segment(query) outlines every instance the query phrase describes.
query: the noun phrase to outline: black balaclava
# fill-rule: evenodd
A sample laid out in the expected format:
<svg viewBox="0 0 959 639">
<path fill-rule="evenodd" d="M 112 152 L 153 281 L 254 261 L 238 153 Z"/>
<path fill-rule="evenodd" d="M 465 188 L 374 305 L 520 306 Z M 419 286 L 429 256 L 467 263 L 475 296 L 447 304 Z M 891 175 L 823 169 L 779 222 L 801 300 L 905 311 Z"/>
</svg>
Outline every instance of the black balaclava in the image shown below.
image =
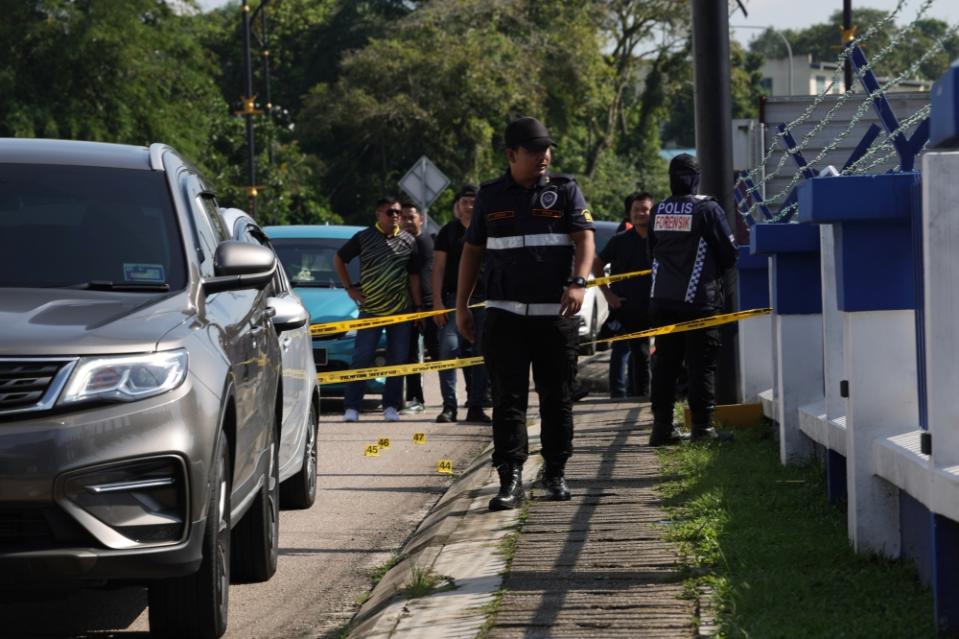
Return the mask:
<svg viewBox="0 0 959 639">
<path fill-rule="evenodd" d="M 669 167 L 669 173 L 671 193 L 674 196 L 679 196 L 692 194 L 694 195 L 698 193 L 700 178 L 700 167 L 698 162 L 692 155 L 686 154 L 681 154 L 674 157 L 671 161 Z"/>
</svg>

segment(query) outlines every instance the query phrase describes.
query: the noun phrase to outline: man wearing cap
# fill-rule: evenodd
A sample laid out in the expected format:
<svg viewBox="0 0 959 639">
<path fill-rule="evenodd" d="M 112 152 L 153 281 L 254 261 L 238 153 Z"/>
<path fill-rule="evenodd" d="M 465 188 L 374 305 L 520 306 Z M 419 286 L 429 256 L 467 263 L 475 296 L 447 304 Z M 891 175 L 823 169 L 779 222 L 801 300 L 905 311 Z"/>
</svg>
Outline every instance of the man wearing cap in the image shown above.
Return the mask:
<svg viewBox="0 0 959 639">
<path fill-rule="evenodd" d="M 480 265 L 485 255 L 487 314 L 484 330 L 484 356 L 492 384 L 494 449 L 492 459 L 500 478 L 500 491 L 489 503 L 490 510 L 514 509 L 523 501 L 522 467 L 528 455 L 526 420 L 530 366 L 540 401 L 542 455 L 545 460 L 544 485 L 551 500 L 568 500 L 571 496 L 563 474 L 566 462 L 572 453 L 573 420 L 572 415 L 573 389 L 577 359 L 577 324 L 574 316 L 583 303 L 586 282 L 594 257 L 593 223 L 582 193 L 571 176 L 548 174 L 552 141 L 546 126 L 532 117 L 520 117 L 506 126 L 505 143 L 509 168 L 500 178 L 484 183 L 478 193 L 461 260 L 456 305 L 456 319 L 459 330 L 470 341 L 477 335 L 468 306 Z"/>
<path fill-rule="evenodd" d="M 711 197 L 699 195 L 700 167 L 695 158 L 686 153 L 674 157 L 669 166 L 671 196 L 657 205 L 652 213 L 648 242 L 653 255 L 650 301 L 650 319 L 654 327 L 712 316 L 720 312 L 724 304 L 723 273 L 736 264 L 737 247 L 722 207 Z M 692 419 L 691 440 L 714 439 L 720 436 L 710 424 L 715 403 L 715 377 L 720 337 L 719 328 L 714 328 L 656 336 L 656 359 L 652 374 L 651 399 L 654 422 L 648 445 L 658 446 L 676 442 L 679 438 L 672 425 L 676 381 L 685 359 L 688 381 L 688 401 Z"/>
<path fill-rule="evenodd" d="M 455 307 L 458 273 L 466 232 L 471 222 L 477 186 L 465 183 L 456 194 L 454 200 L 455 219 L 445 225 L 438 233 L 434 245 L 434 261 L 432 289 L 442 293 L 434 296 L 432 303 L 435 311 Z M 434 316 L 435 324 L 440 328 L 439 339 L 439 359 L 447 359 L 457 356 L 468 357 L 482 354 L 482 329 L 485 317 L 485 308 L 473 308 L 471 312 L 478 339 L 472 344 L 461 338 L 456 329 L 456 323 L 447 315 Z M 464 369 L 464 374 L 469 376 L 466 422 L 489 424 L 491 420 L 483 410 L 488 380 L 485 365 L 479 365 Z M 439 372 L 443 408 L 436 421 L 442 423 L 457 422 L 456 373 L 455 369 Z M 485 301 L 484 288 L 481 284 L 475 288 L 469 301 L 471 305 Z"/>
</svg>

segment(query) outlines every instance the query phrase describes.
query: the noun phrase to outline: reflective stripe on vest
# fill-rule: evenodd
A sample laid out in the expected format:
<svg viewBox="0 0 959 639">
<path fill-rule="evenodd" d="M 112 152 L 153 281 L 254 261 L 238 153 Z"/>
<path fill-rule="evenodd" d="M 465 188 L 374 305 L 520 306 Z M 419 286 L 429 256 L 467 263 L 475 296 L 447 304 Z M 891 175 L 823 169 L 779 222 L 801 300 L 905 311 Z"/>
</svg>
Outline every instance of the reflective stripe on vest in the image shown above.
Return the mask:
<svg viewBox="0 0 959 639">
<path fill-rule="evenodd" d="M 486 247 L 489 250 L 500 250 L 522 248 L 526 246 L 544 247 L 545 246 L 572 246 L 573 243 L 568 234 L 544 233 L 546 234 L 535 234 L 515 236 L 497 237 L 488 237 Z"/>
<path fill-rule="evenodd" d="M 560 312 L 560 304 L 544 303 L 533 303 L 529 304 L 518 302 L 503 300 L 487 300 L 485 304 L 487 309 L 494 308 L 514 313 L 515 314 L 525 316 L 558 316 Z"/>
</svg>

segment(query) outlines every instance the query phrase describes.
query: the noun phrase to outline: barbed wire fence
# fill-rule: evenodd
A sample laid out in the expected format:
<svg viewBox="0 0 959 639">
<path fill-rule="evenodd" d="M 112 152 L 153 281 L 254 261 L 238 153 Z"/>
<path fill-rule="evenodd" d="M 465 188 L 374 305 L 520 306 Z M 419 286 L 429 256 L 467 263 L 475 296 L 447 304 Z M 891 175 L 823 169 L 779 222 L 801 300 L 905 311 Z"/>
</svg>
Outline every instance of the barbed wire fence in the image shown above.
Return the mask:
<svg viewBox="0 0 959 639">
<path fill-rule="evenodd" d="M 907 4 L 907 0 L 899 0 L 892 11 L 857 37 L 838 53 L 831 79 L 794 120 L 779 125 L 778 131 L 768 133 L 771 137 L 757 165 L 739 175 L 734 188 L 740 213 L 749 224 L 759 221 L 775 223 L 789 221 L 798 208 L 794 189 L 804 180 L 819 174 L 827 165 L 822 162 L 857 130 L 872 110 L 878 113 L 882 127 L 872 124 L 847 162 L 837 173 L 841 175 L 867 174 L 885 168 L 899 156 L 899 162 L 892 170 L 902 170 L 903 154 L 913 153 L 907 160 L 907 169 L 912 169 L 912 158 L 924 149 L 928 136 L 928 119 L 931 107 L 928 102 L 900 121 L 888 106 L 887 95 L 905 82 L 916 78 L 919 70 L 925 62 L 942 51 L 947 41 L 958 28 L 953 24 L 901 73 L 881 83 L 876 78 L 876 71 L 882 68 L 881 62 L 898 49 L 904 40 L 912 34 L 937 0 L 923 0 L 908 24 L 898 29 L 894 24 Z M 814 150 L 813 144 L 829 126 L 839 124 L 837 117 L 844 106 L 858 103 L 857 107 L 846 125 L 821 147 L 811 160 L 805 158 L 804 151 Z M 876 35 L 889 28 L 896 28 L 885 46 L 867 58 L 861 48 Z M 832 91 L 841 80 L 847 58 L 854 65 L 856 85 L 838 95 Z M 786 179 L 786 184 L 772 195 L 763 197 L 767 188 L 773 181 Z M 815 115 L 833 95 L 835 99 L 822 116 Z M 804 127 L 809 127 L 797 143 L 793 134 Z M 910 129 L 914 130 L 911 137 L 905 137 Z M 794 168 L 786 168 L 791 160 Z"/>
</svg>

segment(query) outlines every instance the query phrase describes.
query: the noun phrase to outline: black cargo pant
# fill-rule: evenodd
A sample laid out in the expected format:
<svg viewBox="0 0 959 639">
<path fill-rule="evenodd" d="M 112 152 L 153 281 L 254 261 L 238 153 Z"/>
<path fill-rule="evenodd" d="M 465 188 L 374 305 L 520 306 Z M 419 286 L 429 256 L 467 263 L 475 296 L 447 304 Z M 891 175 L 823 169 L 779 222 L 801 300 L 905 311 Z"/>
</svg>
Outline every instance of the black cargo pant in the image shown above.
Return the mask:
<svg viewBox="0 0 959 639">
<path fill-rule="evenodd" d="M 522 316 L 494 308 L 488 310 L 484 330 L 484 357 L 491 384 L 493 404 L 493 432 L 494 448 L 492 460 L 495 467 L 505 463 L 522 464 L 528 458 L 528 441 L 526 421 L 531 366 L 540 404 L 542 453 L 545 460 L 547 474 L 561 474 L 572 451 L 573 426 L 572 403 L 578 351 L 577 346 L 578 334 L 576 320 L 551 317 Z"/>
<path fill-rule="evenodd" d="M 715 380 L 720 339 L 719 327 L 679 333 L 655 336 L 655 356 L 652 372 L 651 399 L 654 422 L 664 428 L 672 424 L 676 382 L 685 359 L 688 382 L 687 398 L 694 426 L 709 427 L 715 405 Z M 650 310 L 652 328 L 712 316 L 719 311 L 676 310 L 659 307 L 653 301 Z"/>
</svg>

